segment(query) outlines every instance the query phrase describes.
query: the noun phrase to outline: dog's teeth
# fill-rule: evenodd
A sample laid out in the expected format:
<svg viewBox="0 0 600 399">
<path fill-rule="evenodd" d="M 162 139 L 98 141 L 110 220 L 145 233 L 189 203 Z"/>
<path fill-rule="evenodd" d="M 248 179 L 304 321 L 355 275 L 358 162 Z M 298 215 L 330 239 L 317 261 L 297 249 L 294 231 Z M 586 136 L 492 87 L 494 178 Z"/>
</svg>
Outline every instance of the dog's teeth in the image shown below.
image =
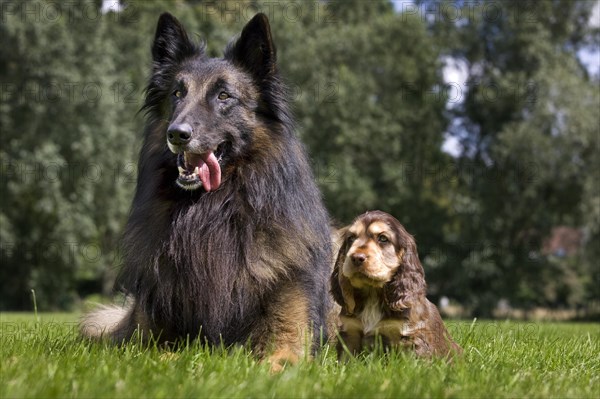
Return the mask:
<svg viewBox="0 0 600 399">
<path fill-rule="evenodd" d="M 185 173 L 185 169 L 183 167 L 179 166 L 178 165 L 178 170 L 180 174 L 184 174 Z"/>
<path fill-rule="evenodd" d="M 199 174 L 199 168 L 197 165 L 194 169 L 194 174 L 197 175 Z"/>
</svg>

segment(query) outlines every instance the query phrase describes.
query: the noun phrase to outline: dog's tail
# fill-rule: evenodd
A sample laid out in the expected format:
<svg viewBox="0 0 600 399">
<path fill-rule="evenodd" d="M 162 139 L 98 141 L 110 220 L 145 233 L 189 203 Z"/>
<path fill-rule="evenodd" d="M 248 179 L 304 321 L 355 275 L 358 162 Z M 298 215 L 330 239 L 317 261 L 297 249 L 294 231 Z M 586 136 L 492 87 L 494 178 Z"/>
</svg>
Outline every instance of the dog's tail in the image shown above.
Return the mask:
<svg viewBox="0 0 600 399">
<path fill-rule="evenodd" d="M 80 334 L 85 337 L 94 340 L 98 340 L 107 339 L 114 342 L 121 342 L 122 340 L 129 339 L 132 333 L 131 324 L 133 304 L 128 302 L 125 306 L 111 306 L 101 305 L 94 310 L 84 315 L 81 319 L 79 325 Z"/>
</svg>

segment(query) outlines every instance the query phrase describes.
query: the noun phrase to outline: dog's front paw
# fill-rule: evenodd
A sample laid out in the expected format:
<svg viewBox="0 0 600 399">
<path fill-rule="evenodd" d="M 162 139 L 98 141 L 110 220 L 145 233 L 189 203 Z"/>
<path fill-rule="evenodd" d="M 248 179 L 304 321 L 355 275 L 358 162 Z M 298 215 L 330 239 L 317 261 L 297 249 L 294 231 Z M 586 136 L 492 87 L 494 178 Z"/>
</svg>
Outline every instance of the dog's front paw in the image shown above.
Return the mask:
<svg viewBox="0 0 600 399">
<path fill-rule="evenodd" d="M 267 360 L 270 366 L 270 373 L 274 374 L 278 373 L 284 370 L 287 365 L 293 365 L 298 363 L 300 358 L 298 354 L 288 349 L 281 349 L 272 354 Z"/>
</svg>

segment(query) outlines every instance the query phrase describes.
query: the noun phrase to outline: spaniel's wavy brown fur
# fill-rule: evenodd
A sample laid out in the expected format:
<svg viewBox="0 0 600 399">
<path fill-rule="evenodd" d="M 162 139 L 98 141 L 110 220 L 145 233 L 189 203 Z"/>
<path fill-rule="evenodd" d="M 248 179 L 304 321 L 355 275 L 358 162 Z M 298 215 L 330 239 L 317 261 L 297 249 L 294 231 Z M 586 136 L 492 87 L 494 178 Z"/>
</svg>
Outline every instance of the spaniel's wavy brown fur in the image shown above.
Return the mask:
<svg viewBox="0 0 600 399">
<path fill-rule="evenodd" d="M 347 352 L 356 354 L 365 349 L 370 349 L 379 338 L 385 349 L 410 348 L 419 356 L 449 356 L 463 352 L 461 348 L 453 341 L 441 318 L 437 308 L 426 297 L 426 286 L 423 268 L 419 260 L 414 239 L 394 217 L 382 211 L 371 211 L 357 217 L 354 222 L 343 230 L 342 241 L 331 279 L 331 291 L 335 300 L 342 308 L 340 315 L 341 326 L 338 347 L 338 358 L 344 358 Z"/>
</svg>

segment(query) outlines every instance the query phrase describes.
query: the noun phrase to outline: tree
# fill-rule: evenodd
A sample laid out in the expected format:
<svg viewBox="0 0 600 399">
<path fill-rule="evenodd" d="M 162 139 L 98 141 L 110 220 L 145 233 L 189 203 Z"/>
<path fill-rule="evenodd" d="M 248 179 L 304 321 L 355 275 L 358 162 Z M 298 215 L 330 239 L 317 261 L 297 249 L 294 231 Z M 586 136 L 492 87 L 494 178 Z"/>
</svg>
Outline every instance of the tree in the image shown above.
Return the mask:
<svg viewBox="0 0 600 399">
<path fill-rule="evenodd" d="M 566 299 L 557 297 L 555 290 L 548 290 L 555 280 L 564 281 L 571 263 L 546 257 L 540 251 L 553 226 L 566 225 L 596 230 L 588 225 L 582 204 L 591 212 L 598 200 L 597 175 L 593 166 L 598 164 L 598 83 L 592 81 L 576 57 L 576 52 L 590 40 L 588 21 L 593 3 L 564 1 L 522 2 L 488 2 L 473 9 L 473 4 L 451 3 L 435 3 L 426 1 L 417 3 L 424 10 L 436 9 L 439 17 L 429 26 L 445 44 L 447 54 L 465 60 L 468 66 L 468 78 L 464 101 L 450 117 L 455 119 L 450 132 L 462 143 L 463 151 L 459 158 L 460 194 L 470 205 L 457 213 L 457 220 L 462 220 L 454 241 L 458 260 L 465 272 L 454 279 L 456 292 L 463 287 L 461 300 L 472 304 L 477 314 L 489 315 L 498 298 L 504 297 L 521 306 L 566 304 Z M 591 272 L 591 267 L 582 267 L 569 290 L 572 294 L 582 289 Z M 461 10 L 462 19 L 448 18 L 443 8 L 450 5 Z M 597 235 L 588 242 L 588 248 L 598 246 Z"/>
<path fill-rule="evenodd" d="M 1 48 L 0 74 L 3 86 L 0 113 L 1 148 L 0 159 L 2 165 L 0 206 L 2 267 L 0 308 L 22 309 L 30 307 L 30 289 L 36 289 L 40 308 L 64 308 L 73 303 L 76 280 L 94 271 L 106 270 L 114 260 L 114 242 L 119 233 L 127 207 L 115 200 L 129 195 L 131 183 L 120 178 L 118 169 L 128 157 L 131 140 L 124 139 L 121 128 L 116 122 L 118 111 L 112 91 L 115 75 L 113 49 L 106 40 L 105 22 L 93 2 L 82 2 L 68 6 L 32 1 L 27 3 L 15 2 L 3 4 L 4 19 L 0 28 L 4 42 Z"/>
</svg>

